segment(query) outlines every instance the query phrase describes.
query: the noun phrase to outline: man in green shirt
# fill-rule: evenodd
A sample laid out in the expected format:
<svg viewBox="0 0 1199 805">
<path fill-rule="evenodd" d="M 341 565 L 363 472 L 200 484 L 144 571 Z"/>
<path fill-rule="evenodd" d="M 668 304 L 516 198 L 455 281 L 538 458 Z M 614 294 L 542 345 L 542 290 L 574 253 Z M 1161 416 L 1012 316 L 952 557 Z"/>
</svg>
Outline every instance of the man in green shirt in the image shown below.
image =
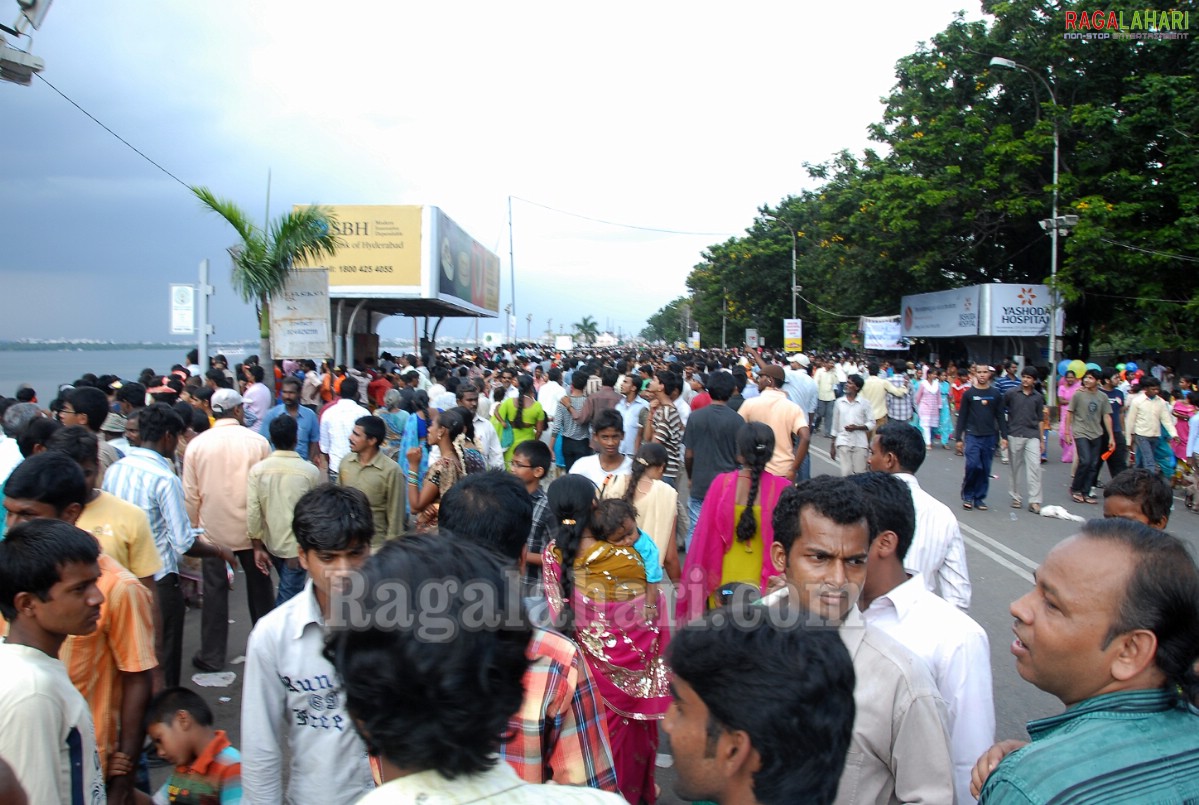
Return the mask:
<svg viewBox="0 0 1199 805">
<path fill-rule="evenodd" d="M 1132 520 L 1115 519 L 1087 521 L 1079 534 L 1056 545 L 1038 570 L 1034 589 L 1011 605 L 1016 639 L 1011 646 L 1020 676 L 1066 704 L 1065 713 L 1028 723 L 1031 744 L 1008 741 L 993 746 L 974 767 L 972 789 L 982 804 L 1063 802 L 1187 802 L 1199 800 L 1199 711 L 1191 705 L 1199 689 L 1193 666 L 1199 655 L 1199 569 L 1181 540 Z"/>
<path fill-rule="evenodd" d="M 382 454 L 379 447 L 386 437 L 386 425 L 379 416 L 363 416 L 356 421 L 349 439 L 350 453 L 342 462 L 338 477 L 338 485 L 359 489 L 369 500 L 375 527 L 372 550 L 376 550 L 387 540 L 401 535 L 404 531 L 406 490 L 403 473 L 396 462 Z"/>
</svg>

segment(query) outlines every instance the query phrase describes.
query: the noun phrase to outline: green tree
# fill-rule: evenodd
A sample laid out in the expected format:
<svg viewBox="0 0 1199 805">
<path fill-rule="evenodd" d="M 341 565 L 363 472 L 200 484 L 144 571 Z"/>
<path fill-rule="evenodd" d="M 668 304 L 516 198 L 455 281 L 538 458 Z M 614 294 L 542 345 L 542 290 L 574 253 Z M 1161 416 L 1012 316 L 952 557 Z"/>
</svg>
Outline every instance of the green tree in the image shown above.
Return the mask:
<svg viewBox="0 0 1199 805">
<path fill-rule="evenodd" d="M 252 223 L 248 215 L 232 201 L 216 197 L 207 187 L 191 187 L 192 191 L 205 207 L 225 219 L 239 235 L 242 242 L 228 249 L 232 260 L 232 286 L 245 302 L 254 302 L 258 318 L 260 341 L 260 361 L 268 368 L 272 360 L 270 347 L 269 308 L 271 297 L 281 290 L 297 263 L 316 262 L 325 257 L 332 257 L 342 242 L 334 233 L 335 218 L 327 208 L 315 206 L 301 208 L 284 215 L 269 224 L 266 230 Z"/>
<path fill-rule="evenodd" d="M 647 319 L 647 326 L 642 332 L 642 337 L 649 341 L 655 341 L 660 340 L 670 344 L 685 340 L 687 336 L 685 332 L 686 320 L 689 314 L 690 300 L 686 297 L 681 296 L 666 305 Z"/>
<path fill-rule="evenodd" d="M 599 334 L 598 324 L 592 316 L 584 316 L 581 321 L 572 325 L 576 335 L 580 340 L 590 344 L 594 344 Z"/>
</svg>

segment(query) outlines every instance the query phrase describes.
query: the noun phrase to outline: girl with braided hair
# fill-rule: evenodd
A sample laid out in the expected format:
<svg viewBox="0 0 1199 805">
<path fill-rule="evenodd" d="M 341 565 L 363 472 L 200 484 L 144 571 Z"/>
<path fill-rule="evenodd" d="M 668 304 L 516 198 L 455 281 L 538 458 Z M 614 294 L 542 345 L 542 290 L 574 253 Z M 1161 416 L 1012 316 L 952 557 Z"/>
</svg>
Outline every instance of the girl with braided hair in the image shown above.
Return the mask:
<svg viewBox="0 0 1199 805">
<path fill-rule="evenodd" d="M 495 415 L 497 431 L 502 436 L 505 425 L 511 425 L 513 438 L 511 444 L 504 450 L 505 466 L 509 465 L 516 445 L 521 442 L 540 437 L 546 425 L 546 416 L 540 403 L 535 400 L 532 375 L 521 374 L 517 380 L 518 394 L 514 397 L 507 398 L 499 405 Z"/>
<path fill-rule="evenodd" d="M 419 447 L 411 447 L 407 453 L 408 467 L 407 480 L 408 500 L 411 511 L 417 516 L 417 528 L 424 530 L 436 528 L 441 496 L 468 472 L 465 439 L 466 421 L 457 408 L 441 412 L 431 409 L 427 427 L 427 441 L 430 448 L 436 446 L 440 453 L 435 461 L 430 462 L 422 480 L 419 473 L 422 459 L 424 455 Z"/>
<path fill-rule="evenodd" d="M 600 499 L 621 498 L 636 507 L 636 525 L 652 539 L 662 562 L 662 569 L 672 582 L 678 582 L 681 572 L 676 539 L 676 528 L 678 492 L 662 480 L 668 458 L 666 449 L 659 443 L 644 443 L 633 460 L 631 475 L 617 476 L 601 489 Z"/>
<path fill-rule="evenodd" d="M 618 499 L 601 501 L 602 511 L 596 511 L 596 486 L 583 475 L 566 475 L 551 483 L 546 496 L 556 530 L 543 555 L 543 578 L 547 598 L 556 626 L 580 645 L 605 707 L 605 716 L 620 793 L 629 803 L 655 803 L 654 767 L 658 744 L 658 721 L 670 705 L 669 680 L 663 656 L 667 638 L 662 617 L 649 597 L 644 562 L 627 539 L 635 529 L 630 505 Z"/>
<path fill-rule="evenodd" d="M 677 613 L 681 624 L 699 616 L 712 602 L 711 597 L 718 588 L 732 582 L 744 582 L 756 585 L 762 594 L 766 593 L 770 577 L 777 574 L 770 562 L 770 547 L 773 542 L 772 515 L 779 496 L 791 483 L 786 479 L 772 474 L 765 469 L 774 449 L 774 433 L 765 423 L 751 422 L 742 426 L 737 435 L 739 469 L 715 477 L 704 500 L 683 569 L 684 584 L 679 593 Z"/>
</svg>

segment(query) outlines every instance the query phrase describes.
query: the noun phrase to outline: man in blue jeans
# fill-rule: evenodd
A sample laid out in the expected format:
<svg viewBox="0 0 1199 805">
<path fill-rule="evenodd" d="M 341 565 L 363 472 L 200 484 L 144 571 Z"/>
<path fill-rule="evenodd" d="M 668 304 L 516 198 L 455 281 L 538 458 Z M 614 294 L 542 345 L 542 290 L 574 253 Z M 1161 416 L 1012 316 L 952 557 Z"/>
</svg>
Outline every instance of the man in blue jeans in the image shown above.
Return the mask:
<svg viewBox="0 0 1199 805">
<path fill-rule="evenodd" d="M 989 488 L 990 475 L 997 437 L 1002 450 L 1007 450 L 1007 424 L 1001 394 L 990 384 L 995 368 L 982 364 L 975 371 L 975 385 L 962 394 L 955 436 L 958 451 L 964 450 L 966 465 L 961 494 L 964 509 L 986 511 L 988 508 L 985 501 Z"/>
</svg>

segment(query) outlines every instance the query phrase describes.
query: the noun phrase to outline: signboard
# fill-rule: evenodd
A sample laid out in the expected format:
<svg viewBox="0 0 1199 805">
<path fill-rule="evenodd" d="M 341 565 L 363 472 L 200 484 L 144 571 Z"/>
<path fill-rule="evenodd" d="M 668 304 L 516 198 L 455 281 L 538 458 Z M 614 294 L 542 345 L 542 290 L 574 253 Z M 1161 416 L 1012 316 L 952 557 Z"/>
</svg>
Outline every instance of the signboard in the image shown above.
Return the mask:
<svg viewBox="0 0 1199 805">
<path fill-rule="evenodd" d="M 751 348 L 758 348 L 760 346 L 758 331 L 755 329 L 746 328 L 745 333 L 745 343 Z"/>
<path fill-rule="evenodd" d="M 863 319 L 864 348 L 868 350 L 885 351 L 904 351 L 908 348 L 901 340 L 901 330 L 900 317 L 876 317 Z"/>
<path fill-rule="evenodd" d="M 333 355 L 330 321 L 329 282 L 330 271 L 322 269 L 293 272 L 288 278 L 282 290 L 271 297 L 270 304 L 270 331 L 272 356 L 277 359 L 300 359 L 309 358 L 317 361 Z"/>
<path fill-rule="evenodd" d="M 691 335 L 690 346 L 693 349 L 700 349 L 700 331 L 693 331 Z"/>
<path fill-rule="evenodd" d="M 1051 294 L 1048 286 L 1033 284 L 989 284 L 981 287 L 986 297 L 985 316 L 979 334 L 994 336 L 1049 336 Z M 1059 307 L 1057 311 L 1056 335 L 1061 335 L 1064 323 L 1064 310 Z"/>
<path fill-rule="evenodd" d="M 569 335 L 556 335 L 554 341 L 554 349 L 562 351 L 571 351 L 574 347 L 573 337 Z"/>
<path fill-rule="evenodd" d="M 489 348 L 497 348 L 504 343 L 504 338 L 503 333 L 493 332 L 486 332 L 481 335 L 483 346 Z"/>
<path fill-rule="evenodd" d="M 170 321 L 170 331 L 172 335 L 189 335 L 195 333 L 195 287 L 187 284 L 171 284 L 170 289 L 171 306 Z"/>
<path fill-rule="evenodd" d="M 949 337 L 972 336 L 979 334 L 979 286 L 902 297 L 901 335 L 905 337 Z"/>
<path fill-rule="evenodd" d="M 472 238 L 457 224 L 437 208 L 433 208 L 432 218 L 433 230 L 432 241 L 437 250 L 434 262 L 438 297 L 447 301 L 469 305 L 494 316 L 498 311 L 500 290 L 500 258 Z"/>
<path fill-rule="evenodd" d="M 332 258 L 322 258 L 322 265 L 328 268 L 328 286 L 332 296 L 373 292 L 387 292 L 411 296 L 422 296 L 422 207 L 417 205 L 392 206 L 374 205 L 331 205 L 326 207 L 336 220 L 332 230 L 344 241 Z"/>
<path fill-rule="evenodd" d="M 783 319 L 783 338 L 784 350 L 789 353 L 803 352 L 802 320 L 798 319 Z"/>
</svg>

